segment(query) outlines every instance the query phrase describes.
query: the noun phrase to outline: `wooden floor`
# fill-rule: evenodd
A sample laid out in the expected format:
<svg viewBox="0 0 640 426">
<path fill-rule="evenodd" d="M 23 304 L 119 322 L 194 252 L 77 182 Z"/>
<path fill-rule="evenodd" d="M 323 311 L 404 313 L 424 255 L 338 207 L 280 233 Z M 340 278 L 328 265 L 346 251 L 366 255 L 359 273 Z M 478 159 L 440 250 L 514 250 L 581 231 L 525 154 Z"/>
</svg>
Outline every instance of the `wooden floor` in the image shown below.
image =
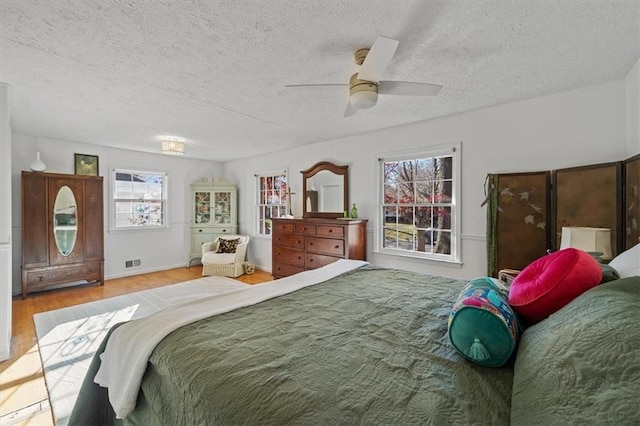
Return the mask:
<svg viewBox="0 0 640 426">
<path fill-rule="evenodd" d="M 105 281 L 105 286 L 88 285 L 36 293 L 24 300 L 19 297 L 15 298 L 12 303 L 13 318 L 11 358 L 0 363 L 0 425 L 5 426 L 17 424 L 26 425 L 53 425 L 53 423 L 34 326 L 33 315 L 38 313 L 148 289 L 169 285 L 201 277 L 202 267 L 198 265 L 190 268 L 181 268 Z M 272 280 L 271 274 L 257 269 L 253 275 L 242 275 L 236 279 L 248 284 L 256 284 Z"/>
</svg>

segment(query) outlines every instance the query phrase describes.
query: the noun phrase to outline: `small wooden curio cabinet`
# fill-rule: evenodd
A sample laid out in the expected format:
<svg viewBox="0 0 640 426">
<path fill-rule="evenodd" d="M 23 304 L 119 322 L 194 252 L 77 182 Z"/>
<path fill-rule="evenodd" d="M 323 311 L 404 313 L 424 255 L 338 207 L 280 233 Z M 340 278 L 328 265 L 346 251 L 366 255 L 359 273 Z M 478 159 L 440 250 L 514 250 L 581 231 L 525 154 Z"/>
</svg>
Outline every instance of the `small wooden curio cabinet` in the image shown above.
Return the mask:
<svg viewBox="0 0 640 426">
<path fill-rule="evenodd" d="M 103 214 L 103 177 L 32 172 L 22 171 L 22 297 L 26 298 L 29 292 L 44 290 L 54 285 L 79 281 L 94 281 L 104 285 L 104 237 Z"/>
</svg>

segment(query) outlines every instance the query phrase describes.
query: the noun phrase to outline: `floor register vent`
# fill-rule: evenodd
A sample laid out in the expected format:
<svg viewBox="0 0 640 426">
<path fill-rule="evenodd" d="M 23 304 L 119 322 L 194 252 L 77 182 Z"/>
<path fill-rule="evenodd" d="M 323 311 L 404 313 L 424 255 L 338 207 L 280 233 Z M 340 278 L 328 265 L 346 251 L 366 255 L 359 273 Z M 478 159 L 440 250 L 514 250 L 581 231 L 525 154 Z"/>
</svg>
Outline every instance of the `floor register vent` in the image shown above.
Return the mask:
<svg viewBox="0 0 640 426">
<path fill-rule="evenodd" d="M 131 260 L 126 260 L 125 263 L 125 268 L 137 267 L 141 266 L 141 260 L 139 259 L 135 259 Z"/>
</svg>

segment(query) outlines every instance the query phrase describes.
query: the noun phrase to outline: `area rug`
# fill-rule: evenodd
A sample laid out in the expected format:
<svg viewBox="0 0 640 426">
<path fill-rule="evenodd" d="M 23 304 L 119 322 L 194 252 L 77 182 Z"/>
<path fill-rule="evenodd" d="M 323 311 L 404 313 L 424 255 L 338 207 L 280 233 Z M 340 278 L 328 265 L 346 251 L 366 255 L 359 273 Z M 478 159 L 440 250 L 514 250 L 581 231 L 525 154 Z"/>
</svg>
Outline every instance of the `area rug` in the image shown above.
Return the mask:
<svg viewBox="0 0 640 426">
<path fill-rule="evenodd" d="M 119 296 L 33 315 L 38 343 L 55 423 L 60 426 L 66 425 L 82 382 L 95 352 L 109 329 L 117 323 L 146 316 L 171 305 L 179 304 L 204 297 L 217 295 L 244 288 L 248 285 L 227 277 L 206 277 L 181 283 Z"/>
</svg>

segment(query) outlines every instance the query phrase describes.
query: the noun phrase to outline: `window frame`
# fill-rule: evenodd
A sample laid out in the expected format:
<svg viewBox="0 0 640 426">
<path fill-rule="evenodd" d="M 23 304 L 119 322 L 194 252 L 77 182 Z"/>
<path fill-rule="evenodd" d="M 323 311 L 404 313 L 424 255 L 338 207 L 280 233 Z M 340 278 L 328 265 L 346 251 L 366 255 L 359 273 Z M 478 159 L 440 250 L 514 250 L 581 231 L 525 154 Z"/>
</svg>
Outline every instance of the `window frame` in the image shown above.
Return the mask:
<svg viewBox="0 0 640 426">
<path fill-rule="evenodd" d="M 263 178 L 273 178 L 279 176 L 284 176 L 286 180 L 286 188 L 285 193 L 287 193 L 290 188 L 290 184 L 288 168 L 280 169 L 257 173 L 254 176 L 255 181 L 254 186 L 255 190 L 254 229 L 254 237 L 271 239 L 272 233 L 263 233 L 261 223 L 262 218 L 261 213 L 263 208 L 270 206 L 274 208 L 284 209 L 284 215 L 278 216 L 270 216 L 270 219 L 274 217 L 283 217 L 289 214 L 288 209 L 290 209 L 289 199 L 284 203 L 261 203 L 261 196 L 262 190 L 261 183 Z"/>
<path fill-rule="evenodd" d="M 109 232 L 117 232 L 146 231 L 161 230 L 166 229 L 170 227 L 169 188 L 169 174 L 167 171 L 146 169 L 141 169 L 129 167 L 110 167 L 109 185 L 110 187 L 109 207 L 110 211 L 109 218 Z M 158 225 L 136 226 L 116 226 L 116 202 L 119 201 L 136 200 L 135 199 L 121 198 L 115 199 L 116 192 L 115 183 L 116 177 L 118 173 L 124 173 L 150 175 L 162 175 L 162 197 L 160 200 L 162 208 L 162 224 Z"/>
<path fill-rule="evenodd" d="M 377 198 L 375 240 L 375 252 L 381 254 L 461 265 L 462 261 L 461 250 L 461 177 L 461 166 L 462 146 L 461 142 L 446 144 L 407 151 L 396 151 L 379 154 L 377 169 Z M 451 206 L 451 222 L 450 254 L 430 253 L 412 250 L 384 247 L 385 217 L 385 207 L 390 203 L 385 203 L 384 196 L 385 177 L 384 170 L 385 162 L 404 161 L 437 157 L 446 155 L 452 155 L 452 191 L 450 203 L 433 202 L 424 204 L 421 206 Z M 414 200 L 411 206 L 421 205 Z M 400 208 L 400 202 L 396 205 Z"/>
</svg>

